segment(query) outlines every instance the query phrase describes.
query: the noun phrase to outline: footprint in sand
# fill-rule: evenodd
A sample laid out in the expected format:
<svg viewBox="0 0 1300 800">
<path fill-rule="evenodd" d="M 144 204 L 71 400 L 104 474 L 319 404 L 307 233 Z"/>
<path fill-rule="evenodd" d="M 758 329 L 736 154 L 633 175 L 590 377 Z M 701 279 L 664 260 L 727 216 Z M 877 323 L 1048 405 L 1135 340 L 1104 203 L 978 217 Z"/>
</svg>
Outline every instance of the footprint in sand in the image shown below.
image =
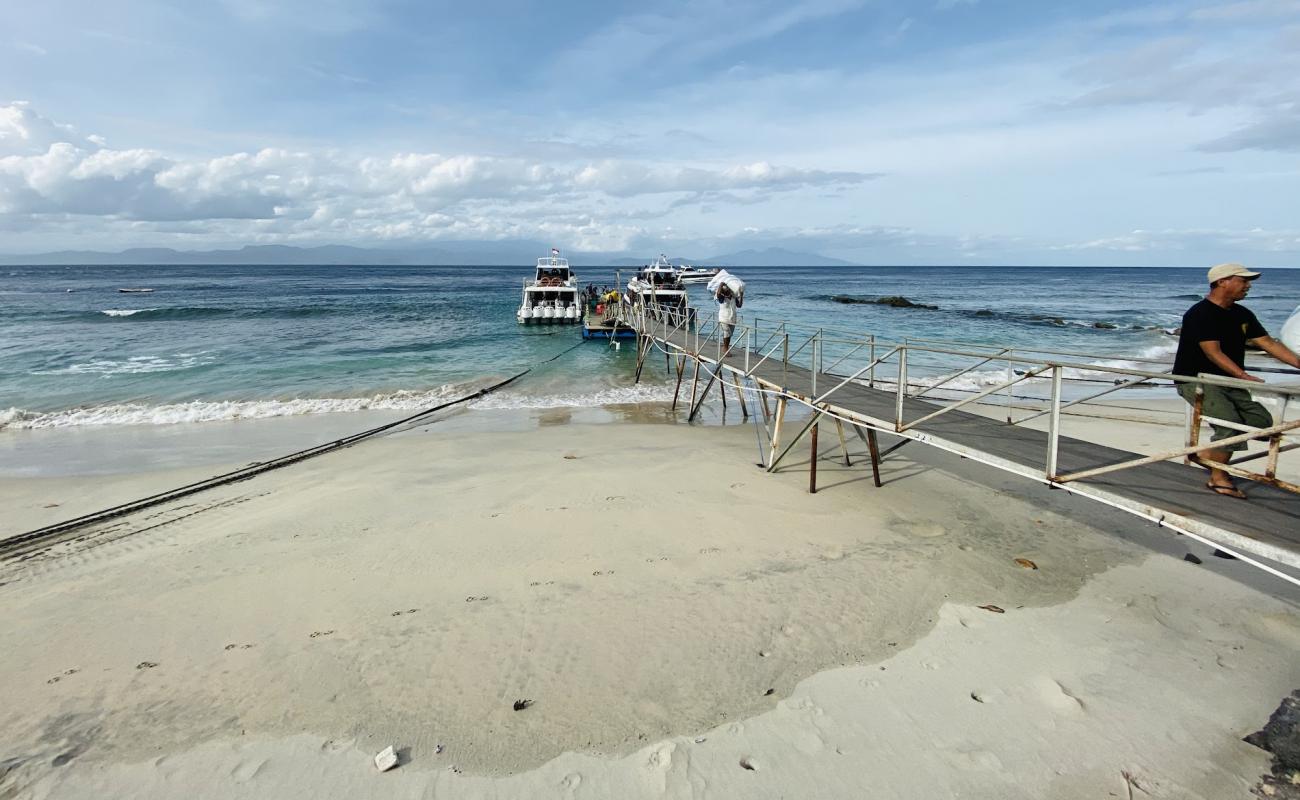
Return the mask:
<svg viewBox="0 0 1300 800">
<path fill-rule="evenodd" d="M 244 650 L 253 648 L 256 645 L 252 644 L 242 644 L 232 643 L 225 646 L 223 650 L 229 651 L 237 649 L 244 649 Z"/>
<path fill-rule="evenodd" d="M 412 608 L 404 611 L 402 610 L 398 610 L 391 612 L 390 616 L 397 617 L 406 614 L 411 614 L 415 613 L 420 609 L 416 608 Z"/>
<path fill-rule="evenodd" d="M 646 563 L 666 562 L 670 559 L 667 557 L 661 557 L 655 558 L 651 557 L 645 559 Z"/>
<path fill-rule="evenodd" d="M 608 576 L 614 574 L 614 570 L 597 570 L 592 573 L 593 576 Z"/>
<path fill-rule="evenodd" d="M 672 761 L 672 755 L 676 748 L 676 744 L 668 743 L 661 746 L 652 752 L 648 758 L 646 766 L 653 769 L 667 770 L 671 767 Z"/>
<path fill-rule="evenodd" d="M 315 631 L 311 633 L 309 638 L 318 638 L 322 637 L 329 636 L 335 633 L 335 630 L 331 629 L 332 630 L 320 631 Z"/>
<path fill-rule="evenodd" d="M 1083 702 L 1058 681 L 1046 676 L 1041 676 L 1031 681 L 1031 686 L 1041 703 L 1051 711 L 1058 714 L 1071 716 L 1081 714 L 1087 710 Z"/>
<path fill-rule="evenodd" d="M 916 536 L 923 538 L 932 538 L 941 536 L 947 533 L 947 529 L 943 526 L 936 523 L 930 522 L 919 521 L 917 522 L 907 522 L 900 525 L 896 526 L 898 530 Z"/>
<path fill-rule="evenodd" d="M 143 661 L 138 664 L 134 667 L 138 670 L 152 669 L 160 665 L 157 662 Z"/>
<path fill-rule="evenodd" d="M 490 597 L 485 595 L 483 596 L 468 596 L 465 601 L 467 603 L 487 601 Z"/>
<path fill-rule="evenodd" d="M 699 554 L 706 555 L 710 555 L 720 553 L 720 549 L 715 547 L 709 547 L 698 550 Z"/>
<path fill-rule="evenodd" d="M 47 680 L 47 684 L 52 684 L 60 682 L 65 677 L 73 675 L 80 671 L 76 668 L 72 668 L 66 670 L 59 675 L 54 676 Z"/>
</svg>

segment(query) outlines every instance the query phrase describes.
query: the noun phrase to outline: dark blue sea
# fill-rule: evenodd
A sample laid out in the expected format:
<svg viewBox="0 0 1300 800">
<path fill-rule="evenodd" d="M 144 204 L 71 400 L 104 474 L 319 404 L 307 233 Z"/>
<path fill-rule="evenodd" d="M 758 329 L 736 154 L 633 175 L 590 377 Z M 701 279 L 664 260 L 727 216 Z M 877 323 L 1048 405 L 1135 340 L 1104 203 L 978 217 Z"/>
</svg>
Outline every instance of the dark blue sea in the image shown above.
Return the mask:
<svg viewBox="0 0 1300 800">
<path fill-rule="evenodd" d="M 0 429 L 195 422 L 375 409 L 420 409 L 550 357 L 580 340 L 577 326 L 520 326 L 513 317 L 529 267 L 167 266 L 0 267 Z M 1179 268 L 770 267 L 732 269 L 748 283 L 743 318 L 759 320 L 760 330 L 781 320 L 894 340 L 909 337 L 1081 351 L 1112 364 L 1136 357 L 1170 362 L 1181 313 L 1204 293 L 1204 268 Z M 479 407 L 594 406 L 665 399 L 672 391 L 662 369 L 642 385 L 633 385 L 633 349 L 589 343 L 480 403 Z M 1274 333 L 1300 303 L 1300 270 L 1267 270 L 1245 302 Z M 864 300 L 897 295 L 935 309 L 837 302 L 836 297 Z M 575 268 L 582 284 L 615 285 L 613 268 Z M 956 367 L 939 359 L 919 371 L 935 375 Z M 701 285 L 691 288 L 698 306 L 712 308 Z M 119 294 L 122 287 L 152 287 L 149 294 Z"/>
</svg>

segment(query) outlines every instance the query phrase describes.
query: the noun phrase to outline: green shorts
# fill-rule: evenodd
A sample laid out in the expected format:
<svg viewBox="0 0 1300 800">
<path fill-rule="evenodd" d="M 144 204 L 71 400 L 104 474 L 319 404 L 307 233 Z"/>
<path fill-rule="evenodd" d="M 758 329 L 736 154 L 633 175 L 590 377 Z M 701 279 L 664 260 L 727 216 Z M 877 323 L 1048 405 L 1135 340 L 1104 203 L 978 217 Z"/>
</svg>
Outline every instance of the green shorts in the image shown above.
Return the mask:
<svg viewBox="0 0 1300 800">
<path fill-rule="evenodd" d="M 1274 425 L 1271 413 L 1262 405 L 1253 399 L 1249 391 L 1241 388 L 1231 388 L 1212 385 L 1204 385 L 1203 415 L 1254 427 L 1265 428 Z M 1213 431 L 1212 442 L 1241 435 L 1242 431 L 1211 424 Z M 1179 383 L 1177 391 L 1189 403 L 1194 405 L 1196 383 Z M 1220 448 L 1232 451 L 1246 450 L 1247 442 L 1243 441 Z"/>
</svg>

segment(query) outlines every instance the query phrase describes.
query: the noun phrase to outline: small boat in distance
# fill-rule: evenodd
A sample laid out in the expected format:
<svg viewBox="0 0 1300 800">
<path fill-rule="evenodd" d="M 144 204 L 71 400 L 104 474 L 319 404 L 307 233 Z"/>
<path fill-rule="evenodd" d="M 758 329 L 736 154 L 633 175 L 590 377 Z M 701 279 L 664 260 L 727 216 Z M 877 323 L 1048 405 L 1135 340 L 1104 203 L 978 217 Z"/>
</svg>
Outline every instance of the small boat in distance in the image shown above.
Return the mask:
<svg viewBox="0 0 1300 800">
<path fill-rule="evenodd" d="M 701 268 L 693 267 L 688 264 L 684 264 L 677 268 L 678 280 L 684 284 L 706 283 L 720 272 L 720 268 Z"/>
<path fill-rule="evenodd" d="M 121 293 L 152 293 L 156 290 L 152 288 L 140 288 L 119 288 L 117 291 Z"/>
<path fill-rule="evenodd" d="M 583 314 L 576 277 L 570 268 L 567 259 L 562 258 L 558 249 L 552 247 L 550 256 L 538 258 L 534 279 L 524 281 L 522 303 L 517 312 L 517 320 L 520 324 L 537 323 L 576 323 L 581 321 Z"/>
<path fill-rule="evenodd" d="M 679 277 L 677 270 L 663 254 L 656 261 L 640 269 L 628 283 L 622 301 L 633 310 L 643 310 L 650 318 L 664 321 L 674 326 L 689 327 L 694 323 L 694 309 L 690 308 L 687 291 Z"/>
</svg>

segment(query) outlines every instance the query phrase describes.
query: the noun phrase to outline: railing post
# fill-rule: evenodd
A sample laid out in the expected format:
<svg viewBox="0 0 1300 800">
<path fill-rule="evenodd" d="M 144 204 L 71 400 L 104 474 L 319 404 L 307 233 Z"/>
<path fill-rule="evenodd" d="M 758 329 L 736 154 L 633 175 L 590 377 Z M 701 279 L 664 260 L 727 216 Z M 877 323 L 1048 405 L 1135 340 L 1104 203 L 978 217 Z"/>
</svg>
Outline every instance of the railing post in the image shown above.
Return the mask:
<svg viewBox="0 0 1300 800">
<path fill-rule="evenodd" d="M 1200 431 L 1204 397 L 1203 384 L 1197 382 L 1195 390 L 1194 399 L 1191 408 L 1187 441 L 1187 447 L 1193 447 L 1199 444 Z M 1184 464 L 1192 464 L 1191 453 L 1184 460 Z"/>
<path fill-rule="evenodd" d="M 1014 406 L 1013 389 L 1011 383 L 1014 378 L 1014 373 L 1012 361 L 1010 360 L 1014 355 L 1014 350 L 1008 350 L 1007 354 L 1008 358 L 1006 365 L 1006 381 L 1008 382 L 1007 391 L 1007 424 L 1013 424 Z"/>
<path fill-rule="evenodd" d="M 817 335 L 818 346 L 816 355 L 817 359 L 815 363 L 815 372 L 821 372 L 824 368 L 824 330 L 819 327 Z"/>
<path fill-rule="evenodd" d="M 896 383 L 896 414 L 895 419 L 896 431 L 901 431 L 903 426 L 903 410 L 904 396 L 907 379 L 907 350 L 905 344 L 898 349 L 898 371 Z"/>
<path fill-rule="evenodd" d="M 874 378 L 876 354 L 875 334 L 870 334 L 869 355 L 868 382 L 869 387 L 874 388 Z"/>
<path fill-rule="evenodd" d="M 1046 472 L 1046 476 L 1048 480 L 1054 481 L 1057 476 L 1057 464 L 1060 430 L 1061 393 L 1063 368 L 1055 364 L 1052 368 L 1052 384 L 1051 413 L 1049 419 L 1049 435 Z"/>
<path fill-rule="evenodd" d="M 752 327 L 747 330 L 745 353 L 745 374 L 748 375 L 750 371 L 750 354 L 753 348 L 756 335 L 756 327 Z"/>
<path fill-rule="evenodd" d="M 819 351 L 821 347 L 820 335 L 820 331 L 815 335 L 812 341 L 812 352 L 810 355 L 811 377 L 811 391 L 813 396 L 817 397 L 817 381 L 819 366 L 821 360 Z"/>
<path fill-rule="evenodd" d="M 783 332 L 783 384 L 788 386 L 789 350 L 789 336 L 788 332 Z M 782 325 L 783 329 L 785 325 L 783 321 Z"/>
</svg>

